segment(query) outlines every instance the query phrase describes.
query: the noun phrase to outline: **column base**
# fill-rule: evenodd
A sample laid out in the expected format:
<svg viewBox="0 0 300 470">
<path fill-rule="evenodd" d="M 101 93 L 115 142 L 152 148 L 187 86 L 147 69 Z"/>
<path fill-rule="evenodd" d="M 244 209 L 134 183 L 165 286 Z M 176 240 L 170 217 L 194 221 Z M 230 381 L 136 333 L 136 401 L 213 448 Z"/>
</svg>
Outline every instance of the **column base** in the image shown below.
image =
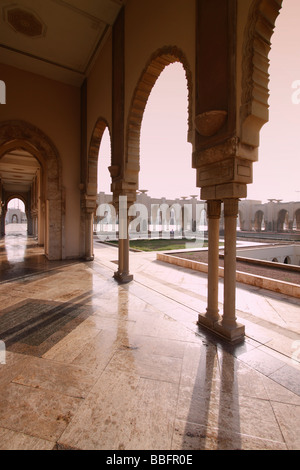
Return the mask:
<svg viewBox="0 0 300 470">
<path fill-rule="evenodd" d="M 121 284 L 125 284 L 131 282 L 133 279 L 133 275 L 123 273 L 115 272 L 113 276 L 113 277 L 117 282 Z"/>
<path fill-rule="evenodd" d="M 222 324 L 222 321 L 218 321 L 214 326 L 215 331 L 226 339 L 227 339 L 232 342 L 239 342 L 244 340 L 245 334 L 245 326 L 241 324 L 238 323 L 237 322 L 235 326 L 229 326 L 231 327 Z"/>
<path fill-rule="evenodd" d="M 218 320 L 214 320 L 205 314 L 200 313 L 198 316 L 198 325 L 204 326 L 210 329 L 214 329 L 213 328 L 215 324 Z"/>
<path fill-rule="evenodd" d="M 94 254 L 93 256 L 85 257 L 84 260 L 88 262 L 90 261 L 94 261 Z"/>
<path fill-rule="evenodd" d="M 208 329 L 212 332 L 226 340 L 232 343 L 238 343 L 244 341 L 245 335 L 245 326 L 237 323 L 235 326 L 231 327 L 222 324 L 222 321 L 214 321 L 208 318 L 207 318 L 205 314 L 198 314 L 198 320 L 197 324 Z"/>
</svg>

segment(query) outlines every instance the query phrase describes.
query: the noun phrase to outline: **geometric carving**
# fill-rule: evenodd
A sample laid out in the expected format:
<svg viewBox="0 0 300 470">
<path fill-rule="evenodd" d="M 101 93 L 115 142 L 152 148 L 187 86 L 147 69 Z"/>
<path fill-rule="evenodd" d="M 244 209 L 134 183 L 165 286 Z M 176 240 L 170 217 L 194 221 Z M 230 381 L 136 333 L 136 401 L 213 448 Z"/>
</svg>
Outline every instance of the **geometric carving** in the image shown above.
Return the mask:
<svg viewBox="0 0 300 470">
<path fill-rule="evenodd" d="M 242 142 L 257 147 L 259 144 L 259 132 L 261 128 L 269 120 L 269 106 L 268 102 L 269 96 L 269 61 L 268 57 L 271 46 L 270 40 L 274 30 L 276 18 L 279 14 L 281 8 L 282 0 L 254 0 L 249 12 L 248 23 L 245 29 L 242 68 L 243 73 L 242 78 L 242 91 L 240 115 L 241 123 L 241 134 Z"/>
<path fill-rule="evenodd" d="M 248 184 L 252 183 L 252 162 L 247 160 L 236 157 L 232 157 L 218 162 L 217 162 L 201 166 L 197 171 L 197 186 L 202 188 L 218 184 L 233 183 Z"/>
<path fill-rule="evenodd" d="M 40 37 L 46 34 L 46 27 L 44 23 L 38 18 L 36 14 L 24 9 L 23 7 L 21 8 L 14 6 L 4 8 L 4 16 L 5 20 L 16 32 L 20 33 L 29 37 Z"/>
<path fill-rule="evenodd" d="M 198 132 L 202 136 L 209 137 L 214 135 L 222 128 L 225 123 L 227 119 L 227 111 L 214 110 L 212 111 L 206 112 L 196 116 L 195 119 L 195 126 Z"/>
</svg>

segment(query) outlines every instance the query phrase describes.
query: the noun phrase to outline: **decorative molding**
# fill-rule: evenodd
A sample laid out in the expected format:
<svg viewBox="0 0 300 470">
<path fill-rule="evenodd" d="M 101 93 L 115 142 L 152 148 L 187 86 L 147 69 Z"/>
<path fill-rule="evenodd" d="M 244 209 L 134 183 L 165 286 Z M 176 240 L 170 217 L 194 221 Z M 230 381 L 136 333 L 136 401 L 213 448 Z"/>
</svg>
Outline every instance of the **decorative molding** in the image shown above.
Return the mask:
<svg viewBox="0 0 300 470">
<path fill-rule="evenodd" d="M 229 199 L 224 199 L 224 217 L 232 217 L 237 218 L 238 216 L 239 203 L 239 199 L 237 198 L 227 198 Z"/>
<path fill-rule="evenodd" d="M 146 105 L 150 94 L 158 78 L 166 66 L 177 62 L 181 63 L 185 71 L 187 81 L 188 95 L 188 134 L 190 134 L 193 128 L 192 115 L 192 75 L 190 67 L 184 54 L 180 49 L 175 46 L 166 46 L 157 50 L 150 58 L 144 70 L 141 75 L 135 90 L 131 104 L 127 124 L 127 133 L 126 138 L 127 142 L 126 151 L 126 179 L 134 185 L 138 190 L 138 175 L 140 167 L 139 163 L 140 151 L 140 135 L 143 116 Z"/>
<path fill-rule="evenodd" d="M 261 128 L 269 119 L 269 106 L 268 102 L 269 96 L 269 61 L 268 57 L 271 47 L 271 38 L 274 31 L 276 18 L 279 14 L 282 4 L 282 0 L 253 0 L 249 13 L 247 25 L 245 29 L 244 38 L 242 66 L 242 90 L 240 114 L 241 126 L 241 136 L 242 142 L 251 145 L 258 146 L 259 136 L 259 132 Z"/>
<path fill-rule="evenodd" d="M 195 119 L 195 125 L 196 129 L 201 136 L 208 137 L 214 136 L 224 125 L 226 123 L 228 114 L 227 111 L 217 110 L 212 110 L 214 111 L 209 111 L 196 116 Z"/>
<path fill-rule="evenodd" d="M 42 37 L 46 35 L 47 28 L 44 22 L 40 19 L 36 13 L 23 7 L 22 8 L 15 4 L 3 8 L 3 15 L 6 22 L 13 28 L 15 32 L 20 33 L 28 37 L 33 38 L 38 38 Z"/>
<path fill-rule="evenodd" d="M 86 187 L 88 188 L 87 191 L 90 196 L 97 196 L 97 176 L 98 160 L 99 150 L 103 134 L 107 127 L 110 133 L 109 126 L 107 122 L 104 118 L 99 118 L 96 123 L 91 137 L 88 153 L 88 166 Z"/>
<path fill-rule="evenodd" d="M 221 200 L 208 200 L 207 203 L 207 217 L 210 219 L 220 219 L 221 213 Z"/>
<path fill-rule="evenodd" d="M 120 166 L 116 165 L 114 165 L 109 167 L 108 168 L 108 169 L 110 173 L 112 179 L 117 178 L 120 174 Z"/>
</svg>

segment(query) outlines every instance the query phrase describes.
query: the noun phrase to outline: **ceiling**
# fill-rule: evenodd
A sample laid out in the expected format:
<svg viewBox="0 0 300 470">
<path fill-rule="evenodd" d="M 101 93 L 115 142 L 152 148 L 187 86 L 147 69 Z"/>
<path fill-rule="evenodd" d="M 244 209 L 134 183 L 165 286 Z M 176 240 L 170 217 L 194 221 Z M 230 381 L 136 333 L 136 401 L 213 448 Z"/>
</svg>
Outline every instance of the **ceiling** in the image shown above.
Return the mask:
<svg viewBox="0 0 300 470">
<path fill-rule="evenodd" d="M 123 0 L 41 0 L 0 0 L 0 46 L 1 62 L 13 66 L 51 78 L 75 86 L 80 86 L 87 75 L 96 58 L 97 54 L 107 39 L 110 30 L 124 2 Z"/>
<path fill-rule="evenodd" d="M 3 187 L 7 192 L 27 192 L 30 190 L 32 182 L 40 166 L 36 158 L 27 152 L 20 149 L 9 153 L 3 156 L 0 161 L 0 180 Z"/>
</svg>

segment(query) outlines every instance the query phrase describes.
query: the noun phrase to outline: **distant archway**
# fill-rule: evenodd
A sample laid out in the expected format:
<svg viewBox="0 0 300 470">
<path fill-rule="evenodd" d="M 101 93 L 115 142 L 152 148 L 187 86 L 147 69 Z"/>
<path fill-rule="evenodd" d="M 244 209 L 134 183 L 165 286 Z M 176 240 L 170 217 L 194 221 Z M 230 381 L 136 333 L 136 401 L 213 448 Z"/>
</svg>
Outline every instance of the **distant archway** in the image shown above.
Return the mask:
<svg viewBox="0 0 300 470">
<path fill-rule="evenodd" d="M 277 221 L 277 231 L 280 232 L 288 230 L 289 226 L 289 215 L 287 210 L 283 209 L 281 209 L 278 214 Z"/>
<path fill-rule="evenodd" d="M 110 133 L 109 128 L 107 121 L 103 118 L 99 118 L 97 121 L 93 130 L 90 142 L 88 154 L 88 159 L 87 180 L 86 191 L 87 195 L 92 196 L 97 196 L 97 185 L 98 163 L 98 159 L 101 142 L 103 135 L 107 128 Z"/>
<path fill-rule="evenodd" d="M 153 54 L 141 75 L 134 93 L 130 108 L 127 124 L 126 160 L 125 177 L 126 181 L 131 188 L 132 195 L 135 200 L 135 193 L 138 189 L 138 180 L 140 168 L 140 138 L 142 121 L 147 102 L 151 92 L 158 78 L 166 66 L 176 62 L 180 62 L 184 68 L 186 76 L 188 89 L 188 134 L 192 129 L 192 76 L 188 62 L 183 52 L 175 46 L 169 46 L 158 50 Z"/>
<path fill-rule="evenodd" d="M 39 129 L 30 123 L 23 121 L 6 121 L 0 123 L 0 159 L 11 152 L 20 149 L 24 150 L 34 157 L 39 163 L 41 167 L 41 179 L 42 183 L 41 202 L 41 210 L 43 210 L 43 215 L 45 235 L 45 253 L 49 260 L 58 260 L 64 258 L 63 249 L 63 231 L 62 216 L 63 212 L 62 187 L 62 167 L 59 154 L 53 142 Z"/>
<path fill-rule="evenodd" d="M 260 210 L 259 210 L 255 213 L 254 224 L 254 230 L 258 232 L 260 232 L 265 229 L 264 216 L 264 212 Z"/>
<path fill-rule="evenodd" d="M 296 211 L 294 216 L 295 226 L 296 230 L 300 230 L 300 209 L 299 209 L 297 210 Z"/>
</svg>

